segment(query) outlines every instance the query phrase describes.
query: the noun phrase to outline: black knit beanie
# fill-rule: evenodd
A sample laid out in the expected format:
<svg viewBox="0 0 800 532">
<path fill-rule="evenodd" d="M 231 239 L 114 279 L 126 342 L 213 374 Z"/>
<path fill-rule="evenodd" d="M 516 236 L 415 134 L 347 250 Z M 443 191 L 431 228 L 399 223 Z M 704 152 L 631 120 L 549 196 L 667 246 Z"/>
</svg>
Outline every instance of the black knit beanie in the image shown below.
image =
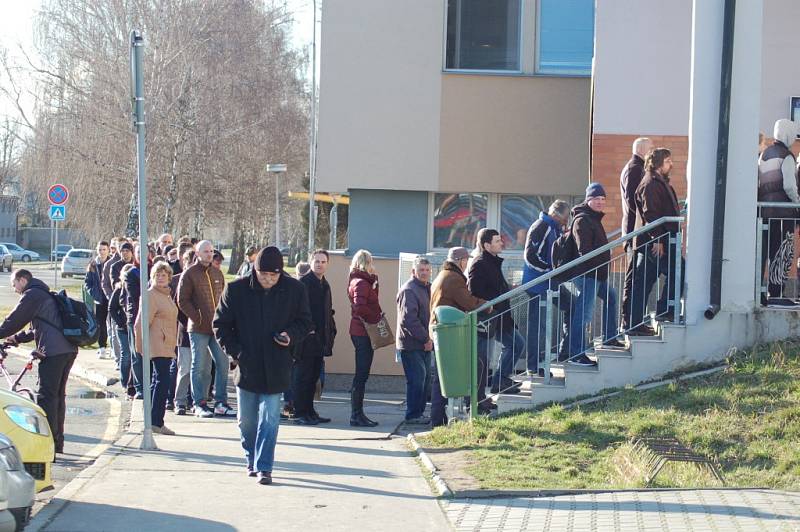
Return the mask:
<svg viewBox="0 0 800 532">
<path fill-rule="evenodd" d="M 255 261 L 256 270 L 263 273 L 267 272 L 276 273 L 280 273 L 284 268 L 283 257 L 279 249 L 273 246 L 269 246 L 262 249 L 258 254 Z"/>
</svg>

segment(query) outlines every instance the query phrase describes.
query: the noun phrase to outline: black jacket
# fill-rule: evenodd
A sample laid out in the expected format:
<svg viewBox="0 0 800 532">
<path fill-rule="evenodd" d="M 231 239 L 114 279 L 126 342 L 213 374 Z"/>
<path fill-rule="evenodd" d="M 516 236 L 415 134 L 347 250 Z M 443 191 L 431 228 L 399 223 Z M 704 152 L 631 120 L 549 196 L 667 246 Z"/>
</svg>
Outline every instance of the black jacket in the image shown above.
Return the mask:
<svg viewBox="0 0 800 532">
<path fill-rule="evenodd" d="M 681 215 L 676 193 L 668 180 L 656 172 L 647 172 L 636 192 L 637 212 L 637 229 L 666 216 L 676 217 Z M 680 228 L 678 222 L 669 222 L 656 227 L 646 233 L 635 238 L 635 248 L 643 253 L 644 249 L 638 249 L 643 245 L 656 242 L 667 244 L 666 238 L 662 238 L 665 233 L 675 234 Z"/>
<path fill-rule="evenodd" d="M 127 330 L 127 317 L 123 305 L 123 294 L 124 290 L 121 286 L 117 286 L 113 291 L 109 300 L 109 314 L 114 322 L 118 329 Z"/>
<path fill-rule="evenodd" d="M 101 288 L 106 297 L 110 300 L 114 287 L 114 281 L 112 281 L 112 268 L 117 262 L 121 261 L 121 257 L 118 252 L 105 261 L 101 274 Z"/>
<path fill-rule="evenodd" d="M 574 207 L 572 211 L 574 218 L 572 226 L 572 232 L 578 249 L 579 257 L 609 243 L 602 222 L 604 213 L 595 211 L 584 202 Z M 606 251 L 575 268 L 572 277 L 586 273 L 600 281 L 606 280 L 608 276 L 608 265 L 611 258 L 611 251 Z"/>
<path fill-rule="evenodd" d="M 69 354 L 76 354 L 79 350 L 65 338 L 60 327 L 54 325 L 61 325 L 61 316 L 54 298 L 51 294 L 47 285 L 39 279 L 32 278 L 17 304 L 0 325 L 0 338 L 5 338 L 13 335 L 16 342 L 23 343 L 35 340 L 37 351 L 48 357 Z M 31 327 L 28 331 L 20 332 L 30 323 Z"/>
<path fill-rule="evenodd" d="M 311 271 L 299 279 L 301 283 L 305 285 L 309 302 L 310 310 L 315 329 L 305 338 L 297 352 L 298 357 L 304 358 L 311 357 L 331 356 L 336 332 L 330 285 L 324 277 L 321 280 Z"/>
<path fill-rule="evenodd" d="M 132 326 L 135 322 L 139 309 L 141 292 L 140 281 L 140 270 L 137 266 L 126 272 L 123 282 L 125 292 L 124 295 L 124 308 L 127 318 L 128 324 Z"/>
<path fill-rule="evenodd" d="M 489 301 L 509 291 L 509 286 L 503 274 L 502 269 L 503 258 L 484 251 L 472 261 L 468 271 L 468 287 L 473 296 Z M 493 306 L 492 315 L 503 313 L 503 323 L 504 327 L 514 326 L 510 311 L 510 302 L 506 300 Z M 490 315 L 484 312 L 480 314 L 480 318 L 485 319 Z"/>
<path fill-rule="evenodd" d="M 217 339 L 225 352 L 238 361 L 239 371 L 235 384 L 241 388 L 250 392 L 271 394 L 280 393 L 290 388 L 292 362 L 291 345 L 299 345 L 313 328 L 313 324 L 305 285 L 283 273 L 278 282 L 268 291 L 263 290 L 254 272 L 250 276 L 233 281 L 225 287 L 212 324 Z M 274 335 L 284 330 L 292 341 L 289 347 L 283 347 L 274 342 Z"/>
<path fill-rule="evenodd" d="M 633 155 L 622 170 L 620 178 L 620 183 L 622 202 L 622 236 L 634 231 L 636 220 L 636 191 L 641 182 L 644 175 L 644 160 L 637 155 Z"/>
</svg>

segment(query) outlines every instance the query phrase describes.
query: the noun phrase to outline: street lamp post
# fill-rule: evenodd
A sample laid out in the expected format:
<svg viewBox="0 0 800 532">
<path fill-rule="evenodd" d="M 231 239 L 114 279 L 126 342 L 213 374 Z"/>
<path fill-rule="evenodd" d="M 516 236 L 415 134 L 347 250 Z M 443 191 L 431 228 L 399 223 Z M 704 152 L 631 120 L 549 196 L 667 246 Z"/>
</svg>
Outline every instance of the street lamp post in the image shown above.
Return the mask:
<svg viewBox="0 0 800 532">
<path fill-rule="evenodd" d="M 275 182 L 275 246 L 279 248 L 281 247 L 280 238 L 280 205 L 279 200 L 280 196 L 279 183 L 279 174 L 285 173 L 287 170 L 287 164 L 267 164 L 267 171 L 274 174 Z"/>
</svg>

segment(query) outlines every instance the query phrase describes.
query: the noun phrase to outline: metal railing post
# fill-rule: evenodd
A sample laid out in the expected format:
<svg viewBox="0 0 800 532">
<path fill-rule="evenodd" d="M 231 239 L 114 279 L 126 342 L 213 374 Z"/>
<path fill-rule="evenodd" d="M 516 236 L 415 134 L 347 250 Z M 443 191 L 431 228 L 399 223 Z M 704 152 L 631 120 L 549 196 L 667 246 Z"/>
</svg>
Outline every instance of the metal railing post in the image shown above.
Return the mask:
<svg viewBox="0 0 800 532">
<path fill-rule="evenodd" d="M 673 313 L 672 318 L 674 323 L 678 323 L 680 316 L 680 304 L 682 292 L 682 285 L 681 281 L 682 275 L 682 232 L 680 224 L 678 230 L 675 236 L 675 271 L 674 287 L 673 308 Z"/>
<path fill-rule="evenodd" d="M 545 384 L 550 384 L 550 366 L 552 354 L 552 334 L 554 326 L 552 318 L 557 317 L 558 313 L 553 313 L 553 299 L 554 291 L 548 287 L 544 311 L 545 315 L 546 330 L 545 331 L 545 348 L 544 371 L 544 380 Z"/>
<path fill-rule="evenodd" d="M 479 377 L 478 372 L 477 333 L 477 313 L 472 311 L 469 315 L 469 323 L 471 339 L 471 370 L 470 393 L 470 413 L 469 417 L 470 421 L 474 420 L 477 415 L 478 401 L 477 397 Z"/>
<path fill-rule="evenodd" d="M 754 290 L 755 306 L 757 307 L 761 305 L 761 297 L 763 293 L 763 285 L 762 287 L 764 273 L 763 268 L 764 261 L 762 248 L 763 246 L 763 233 L 766 226 L 764 225 L 760 215 L 760 207 L 759 210 L 759 214 L 756 219 L 757 230 L 756 233 L 756 260 Z"/>
</svg>

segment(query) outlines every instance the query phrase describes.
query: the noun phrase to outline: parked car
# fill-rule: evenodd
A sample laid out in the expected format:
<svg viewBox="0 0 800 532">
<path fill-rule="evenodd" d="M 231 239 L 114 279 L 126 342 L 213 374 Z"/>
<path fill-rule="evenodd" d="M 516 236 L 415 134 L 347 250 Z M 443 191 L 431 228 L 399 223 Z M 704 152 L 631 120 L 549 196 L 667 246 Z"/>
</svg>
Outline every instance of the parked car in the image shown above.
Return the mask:
<svg viewBox="0 0 800 532">
<path fill-rule="evenodd" d="M 80 249 L 74 248 L 69 250 L 63 258 L 61 268 L 61 277 L 64 278 L 71 277 L 75 275 L 85 275 L 88 265 L 91 261 L 94 255 L 93 250 L 87 249 Z"/>
<path fill-rule="evenodd" d="M 11 253 L 15 261 L 27 262 L 40 260 L 40 256 L 37 252 L 30 250 L 24 248 L 15 243 L 0 242 L 0 245 L 4 245 Z"/>
<path fill-rule="evenodd" d="M 2 257 L 2 262 L 0 262 L 0 272 L 4 269 L 9 272 L 13 269 L 13 256 L 9 250 L 4 245 L 0 244 L 0 257 Z"/>
<path fill-rule="evenodd" d="M 73 246 L 68 244 L 60 244 L 56 246 L 55 250 L 52 250 L 51 253 L 50 260 L 57 260 L 61 259 L 66 255 L 69 250 L 73 249 Z"/>
<path fill-rule="evenodd" d="M 55 455 L 55 448 L 53 438 L 44 412 L 38 405 L 18 394 L 0 388 L 0 432 L 6 435 L 13 443 L 21 455 L 25 470 L 34 478 L 37 492 L 52 488 L 51 471 L 51 465 Z"/>
<path fill-rule="evenodd" d="M 5 476 L 4 482 L 0 482 L 0 486 L 6 486 L 8 492 L 5 497 L 0 492 L 0 501 L 5 501 L 7 505 L 5 509 L 0 510 L 0 531 L 11 530 L 23 530 L 30 520 L 35 497 L 35 479 L 25 471 L 22 459 L 17 449 L 10 439 L 0 433 L 0 476 Z M 4 513 L 12 516 L 10 520 Z"/>
</svg>

